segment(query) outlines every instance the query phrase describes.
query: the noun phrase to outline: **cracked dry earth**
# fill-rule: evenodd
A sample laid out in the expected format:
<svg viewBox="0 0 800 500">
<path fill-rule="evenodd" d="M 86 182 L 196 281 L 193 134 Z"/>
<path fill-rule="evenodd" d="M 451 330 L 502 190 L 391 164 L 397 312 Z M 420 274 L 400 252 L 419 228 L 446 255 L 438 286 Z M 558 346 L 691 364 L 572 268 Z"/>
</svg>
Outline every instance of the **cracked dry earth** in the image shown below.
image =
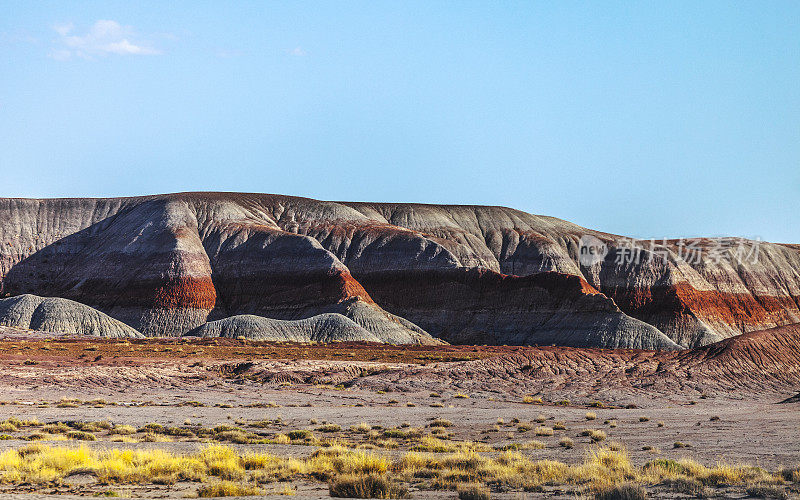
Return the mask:
<svg viewBox="0 0 800 500">
<path fill-rule="evenodd" d="M 519 451 L 534 460 L 549 459 L 578 465 L 594 445 L 581 431 L 591 428 L 605 431 L 606 441 L 623 444 L 637 467 L 651 460 L 690 457 L 708 466 L 721 462 L 756 465 L 771 470 L 800 464 L 800 403 L 778 403 L 798 393 L 796 330 L 781 329 L 695 350 L 669 353 L 540 347 L 377 346 L 373 344 L 307 345 L 174 339 L 121 341 L 5 336 L 0 343 L 0 418 L 35 419 L 43 423 L 103 421 L 140 428 L 151 422 L 167 427 L 232 425 L 267 439 L 280 432 L 309 429 L 321 437 L 363 444 L 367 438 L 349 429 L 362 423 L 382 429 L 409 427 L 428 429 L 433 418 L 447 419 L 453 424 L 445 430 L 450 441 L 484 443 L 493 449 L 537 439 L 545 447 Z M 197 484 L 179 482 L 171 485 L 97 485 L 92 476 L 78 474 L 57 485 L 20 485 L 0 488 L 2 496 L 30 499 L 59 495 L 100 495 L 112 490 L 120 495 L 150 497 L 180 497 L 196 495 Z M 62 441 L 48 444 L 100 448 L 156 448 L 178 453 L 194 452 L 209 440 L 176 436 L 165 442 L 115 442 L 101 431 L 95 441 Z M 237 450 L 267 452 L 281 456 L 306 457 L 318 447 L 302 443 L 242 444 L 223 442 Z M 493 492 L 493 498 L 575 498 L 576 490 L 551 488 L 538 492 Z M 295 481 L 296 498 L 328 498 L 327 484 L 319 481 Z M 21 429 L 0 442 L 1 449 L 23 447 L 35 429 Z M 456 498 L 455 491 L 413 491 L 415 498 Z M 377 448 L 374 452 L 397 457 L 414 445 L 402 440 L 397 448 Z M 556 421 L 565 425 L 550 436 L 535 436 L 536 426 L 553 426 Z M 715 494 L 732 498 L 745 498 L 742 489 L 718 489 Z M 655 486 L 651 496 L 686 498 Z M 317 429 L 324 424 L 339 426 L 341 430 L 321 433 Z M 564 436 L 574 440 L 574 449 L 557 445 Z M 263 428 L 249 428 L 250 422 L 274 422 Z M 274 486 L 266 486 L 263 493 L 278 492 Z M 587 421 L 587 411 L 597 416 Z"/>
</svg>

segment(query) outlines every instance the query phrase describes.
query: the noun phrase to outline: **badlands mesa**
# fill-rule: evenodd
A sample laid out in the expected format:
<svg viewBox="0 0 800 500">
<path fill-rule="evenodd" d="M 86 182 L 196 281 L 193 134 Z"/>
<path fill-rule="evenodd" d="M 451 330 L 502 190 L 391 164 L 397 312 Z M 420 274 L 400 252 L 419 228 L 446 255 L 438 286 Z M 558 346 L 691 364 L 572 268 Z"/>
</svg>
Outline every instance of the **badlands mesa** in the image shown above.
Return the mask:
<svg viewBox="0 0 800 500">
<path fill-rule="evenodd" d="M 625 238 L 580 227 L 569 222 L 503 207 L 377 203 L 330 202 L 280 195 L 229 193 L 184 193 L 128 198 L 86 199 L 0 199 L 0 325 L 66 333 L 106 336 L 229 336 L 268 340 L 354 340 L 410 344 L 543 345 L 670 350 L 697 348 L 740 334 L 800 323 L 800 247 L 752 241 L 723 246 L 713 239 L 700 240 L 698 258 L 684 259 L 678 241 L 666 241 L 653 253 L 645 249 L 639 259 L 626 259 Z M 581 262 L 580 238 L 590 236 L 607 245 L 607 254 L 595 262 Z M 749 259 L 733 259 L 743 246 Z M 724 249 L 709 259 L 713 246 Z"/>
<path fill-rule="evenodd" d="M 333 202 L 279 195 L 228 193 L 181 193 L 129 198 L 85 199 L 0 199 L 0 498 L 17 494 L 152 497 L 287 495 L 310 499 L 335 497 L 428 498 L 630 498 L 785 497 L 800 494 L 800 394 L 800 246 L 734 239 L 641 242 L 505 207 Z"/>
<path fill-rule="evenodd" d="M 272 340 L 349 340 L 420 344 L 537 345 L 674 350 L 698 347 L 741 334 L 800 322 L 800 247 L 760 242 L 738 242 L 709 257 L 718 240 L 701 239 L 698 258 L 685 259 L 678 241 L 668 241 L 652 253 L 645 249 L 638 259 L 626 259 L 625 239 L 560 220 L 502 207 L 477 206 L 331 202 L 277 195 L 232 193 L 182 193 L 131 198 L 79 199 L 0 199 L 0 324 L 31 329 L 105 336 L 228 336 Z M 594 262 L 581 262 L 580 238 L 592 236 L 607 246 L 607 254 Z M 733 259 L 743 245 L 749 260 Z"/>
</svg>

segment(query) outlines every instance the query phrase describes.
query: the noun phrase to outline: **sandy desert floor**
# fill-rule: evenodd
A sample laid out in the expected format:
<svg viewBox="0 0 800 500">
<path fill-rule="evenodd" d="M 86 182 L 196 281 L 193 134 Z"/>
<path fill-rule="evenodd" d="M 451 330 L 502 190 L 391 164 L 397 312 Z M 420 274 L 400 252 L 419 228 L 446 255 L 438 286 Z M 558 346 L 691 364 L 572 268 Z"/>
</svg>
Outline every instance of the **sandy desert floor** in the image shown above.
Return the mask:
<svg viewBox="0 0 800 500">
<path fill-rule="evenodd" d="M 9 334 L 0 341 L 0 450 L 0 490 L 4 496 L 44 497 L 51 495 L 166 497 L 196 496 L 203 486 L 223 480 L 213 474 L 205 481 L 177 479 L 133 482 L 103 481 L 95 470 L 77 467 L 51 480 L 15 480 L 7 470 L 8 451 L 33 446 L 84 448 L 96 451 L 115 449 L 163 450 L 176 455 L 191 455 L 216 444 L 230 447 L 236 454 L 265 453 L 286 459 L 305 460 L 320 449 L 345 449 L 351 452 L 387 458 L 389 474 L 404 485 L 414 498 L 457 498 L 458 475 L 445 480 L 441 474 L 397 469 L 410 450 L 439 460 L 472 454 L 492 462 L 518 453 L 520 480 L 484 481 L 493 498 L 590 498 L 597 493 L 587 479 L 531 483 L 524 480 L 531 466 L 545 459 L 580 468 L 592 451 L 607 450 L 629 454 L 631 466 L 641 471 L 648 463 L 685 464 L 688 458 L 711 468 L 721 464 L 758 467 L 736 475 L 693 474 L 688 480 L 628 478 L 643 485 L 652 497 L 730 497 L 798 495 L 800 454 L 800 412 L 797 403 L 779 403 L 798 392 L 796 387 L 759 391 L 704 391 L 697 385 L 644 384 L 603 377 L 587 380 L 582 370 L 565 372 L 554 365 L 552 374 L 530 376 L 496 368 L 520 348 L 486 347 L 408 347 L 345 344 L 313 346 L 226 341 L 95 341 L 45 338 L 23 339 Z M 291 493 L 298 498 L 329 498 L 329 484 L 336 472 L 274 475 L 259 482 L 249 470 L 234 482 L 252 484 L 262 495 Z M 464 485 L 475 478 L 466 473 Z"/>
</svg>

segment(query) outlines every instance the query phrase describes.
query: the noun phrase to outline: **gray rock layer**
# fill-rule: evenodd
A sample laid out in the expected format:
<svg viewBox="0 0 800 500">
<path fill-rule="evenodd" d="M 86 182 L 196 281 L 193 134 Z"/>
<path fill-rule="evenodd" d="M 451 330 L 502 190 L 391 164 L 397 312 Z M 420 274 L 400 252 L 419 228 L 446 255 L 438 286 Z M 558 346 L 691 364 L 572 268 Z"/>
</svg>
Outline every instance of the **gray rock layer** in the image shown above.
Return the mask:
<svg viewBox="0 0 800 500">
<path fill-rule="evenodd" d="M 377 337 L 348 318 L 340 314 L 334 313 L 327 313 L 300 320 L 280 320 L 251 315 L 239 315 L 207 323 L 190 331 L 186 335 L 191 336 L 237 338 L 242 337 L 254 340 L 309 342 L 359 341 L 376 342 L 391 342 L 391 339 Z"/>
<path fill-rule="evenodd" d="M 64 298 L 47 298 L 26 294 L 0 301 L 0 326 L 7 326 L 55 333 L 104 337 L 123 337 L 142 338 L 142 334 L 129 326 L 103 313 L 85 305 Z"/>
</svg>

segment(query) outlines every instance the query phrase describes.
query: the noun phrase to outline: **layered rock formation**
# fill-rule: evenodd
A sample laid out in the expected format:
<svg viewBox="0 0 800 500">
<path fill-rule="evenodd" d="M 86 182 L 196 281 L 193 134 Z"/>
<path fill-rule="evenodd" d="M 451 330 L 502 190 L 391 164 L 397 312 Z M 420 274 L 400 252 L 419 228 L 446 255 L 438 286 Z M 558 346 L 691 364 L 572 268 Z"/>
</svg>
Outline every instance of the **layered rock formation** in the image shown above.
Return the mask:
<svg viewBox="0 0 800 500">
<path fill-rule="evenodd" d="M 282 320 L 298 320 L 324 313 L 341 313 L 378 338 L 430 342 L 428 334 L 451 342 L 537 344 L 672 349 L 702 345 L 746 332 L 800 322 L 800 251 L 794 246 L 752 242 L 728 246 L 724 240 L 703 240 L 704 254 L 698 259 L 686 258 L 681 242 L 669 241 L 630 260 L 625 239 L 560 220 L 501 207 L 326 202 L 288 196 L 228 193 L 184 193 L 133 198 L 99 199 L 0 199 L 0 272 L 3 295 L 27 293 L 73 299 L 96 308 L 149 335 L 179 335 L 211 321 L 247 314 Z M 608 246 L 608 254 L 596 262 L 580 263 L 580 238 L 589 235 Z M 758 248 L 756 259 L 734 259 L 735 254 Z"/>
<path fill-rule="evenodd" d="M 143 338 L 142 334 L 127 325 L 83 304 L 62 298 L 47 298 L 25 294 L 9 298 L 0 301 L 0 326 L 28 329 L 47 332 L 105 337 L 122 337 Z"/>
</svg>

